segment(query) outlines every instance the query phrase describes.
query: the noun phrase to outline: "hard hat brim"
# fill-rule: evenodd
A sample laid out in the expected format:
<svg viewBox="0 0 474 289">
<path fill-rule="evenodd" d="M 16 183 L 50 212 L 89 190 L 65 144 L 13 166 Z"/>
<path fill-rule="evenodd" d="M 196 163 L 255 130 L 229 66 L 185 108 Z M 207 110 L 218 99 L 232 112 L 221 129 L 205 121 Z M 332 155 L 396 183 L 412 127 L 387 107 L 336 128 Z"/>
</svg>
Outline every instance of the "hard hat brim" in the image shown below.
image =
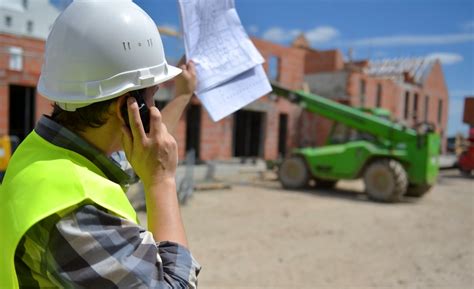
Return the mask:
<svg viewBox="0 0 474 289">
<path fill-rule="evenodd" d="M 65 110 L 70 111 L 74 111 L 79 108 L 98 102 L 109 100 L 120 96 L 130 91 L 136 90 L 149 87 L 154 86 L 172 79 L 177 76 L 183 71 L 180 68 L 164 63 L 164 73 L 155 76 L 153 75 L 146 75 L 149 77 L 136 77 L 136 81 L 134 83 L 130 82 L 116 91 L 105 95 L 101 94 L 102 90 L 99 86 L 98 90 L 99 96 L 86 99 L 85 100 L 83 95 L 79 95 L 75 98 L 70 96 L 67 102 L 64 101 L 64 96 L 53 92 L 45 88 L 43 84 L 45 82 L 40 79 L 38 87 L 38 92 L 46 98 L 56 103 Z M 139 74 L 139 71 L 135 72 Z"/>
</svg>

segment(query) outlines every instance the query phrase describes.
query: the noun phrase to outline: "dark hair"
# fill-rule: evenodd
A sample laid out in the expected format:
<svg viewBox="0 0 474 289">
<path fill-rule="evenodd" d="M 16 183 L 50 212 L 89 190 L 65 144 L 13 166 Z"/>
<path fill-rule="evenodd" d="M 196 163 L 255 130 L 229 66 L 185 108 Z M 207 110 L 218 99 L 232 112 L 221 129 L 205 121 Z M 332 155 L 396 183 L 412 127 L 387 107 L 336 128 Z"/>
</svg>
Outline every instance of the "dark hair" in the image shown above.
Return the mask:
<svg viewBox="0 0 474 289">
<path fill-rule="evenodd" d="M 55 103 L 53 105 L 53 111 L 50 117 L 56 122 L 73 131 L 79 131 L 84 132 L 85 129 L 89 127 L 96 128 L 100 127 L 106 123 L 110 115 L 108 112 L 110 106 L 113 102 L 117 101 L 117 97 L 106 101 L 94 103 L 84 107 L 76 109 L 76 111 L 68 111 L 64 110 Z"/>
</svg>

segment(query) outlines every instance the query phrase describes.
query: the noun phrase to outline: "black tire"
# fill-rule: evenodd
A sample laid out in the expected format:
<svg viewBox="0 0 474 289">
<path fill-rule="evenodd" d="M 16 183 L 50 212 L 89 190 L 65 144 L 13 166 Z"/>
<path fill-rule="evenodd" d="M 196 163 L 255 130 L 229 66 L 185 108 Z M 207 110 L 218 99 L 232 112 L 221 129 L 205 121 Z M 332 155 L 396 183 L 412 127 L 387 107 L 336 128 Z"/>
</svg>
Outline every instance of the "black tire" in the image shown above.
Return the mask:
<svg viewBox="0 0 474 289">
<path fill-rule="evenodd" d="M 405 195 L 407 196 L 414 197 L 421 197 L 429 191 L 432 187 L 431 185 L 409 185 L 408 187 Z"/>
<path fill-rule="evenodd" d="M 293 156 L 283 161 L 279 168 L 278 175 L 280 182 L 284 188 L 289 189 L 301 189 L 307 187 L 309 182 L 310 176 L 305 160 L 301 157 L 297 156 Z"/>
<path fill-rule="evenodd" d="M 331 180 L 326 180 L 315 178 L 316 183 L 316 187 L 319 188 L 329 189 L 334 188 L 337 183 L 337 181 Z"/>
<path fill-rule="evenodd" d="M 364 172 L 364 181 L 367 193 L 370 199 L 382 202 L 399 202 L 407 190 L 408 182 L 407 174 L 403 166 L 398 161 L 391 159 L 378 159 L 368 165 Z"/>
</svg>

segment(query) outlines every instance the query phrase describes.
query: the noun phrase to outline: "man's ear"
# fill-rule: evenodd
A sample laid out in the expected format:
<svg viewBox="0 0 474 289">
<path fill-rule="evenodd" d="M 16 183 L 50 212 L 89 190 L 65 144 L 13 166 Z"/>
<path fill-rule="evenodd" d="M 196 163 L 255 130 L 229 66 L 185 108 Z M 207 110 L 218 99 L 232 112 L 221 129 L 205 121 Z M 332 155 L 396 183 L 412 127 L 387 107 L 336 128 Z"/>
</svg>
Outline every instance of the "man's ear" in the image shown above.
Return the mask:
<svg viewBox="0 0 474 289">
<path fill-rule="evenodd" d="M 126 112 L 127 108 L 127 100 L 130 95 L 127 93 L 119 97 L 115 103 L 115 113 L 117 117 L 118 117 L 122 124 L 126 124 L 126 122 L 124 119 L 125 116 L 123 115 L 122 111 L 125 110 Z"/>
</svg>

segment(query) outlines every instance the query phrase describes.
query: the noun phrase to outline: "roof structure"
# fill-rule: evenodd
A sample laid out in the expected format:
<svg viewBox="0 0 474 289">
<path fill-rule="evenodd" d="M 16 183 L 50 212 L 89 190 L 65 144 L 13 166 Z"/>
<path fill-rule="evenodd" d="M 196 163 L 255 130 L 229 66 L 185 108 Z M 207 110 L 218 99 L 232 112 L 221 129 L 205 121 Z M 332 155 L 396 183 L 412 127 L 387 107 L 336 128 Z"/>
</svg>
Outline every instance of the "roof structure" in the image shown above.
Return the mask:
<svg viewBox="0 0 474 289">
<path fill-rule="evenodd" d="M 403 80 L 407 74 L 415 83 L 419 84 L 423 83 L 430 72 L 433 66 L 438 60 L 429 58 L 399 58 L 395 59 L 385 59 L 377 61 L 370 61 L 368 65 L 364 70 L 367 74 L 377 77 L 386 78 L 392 78 L 398 80 Z"/>
</svg>

